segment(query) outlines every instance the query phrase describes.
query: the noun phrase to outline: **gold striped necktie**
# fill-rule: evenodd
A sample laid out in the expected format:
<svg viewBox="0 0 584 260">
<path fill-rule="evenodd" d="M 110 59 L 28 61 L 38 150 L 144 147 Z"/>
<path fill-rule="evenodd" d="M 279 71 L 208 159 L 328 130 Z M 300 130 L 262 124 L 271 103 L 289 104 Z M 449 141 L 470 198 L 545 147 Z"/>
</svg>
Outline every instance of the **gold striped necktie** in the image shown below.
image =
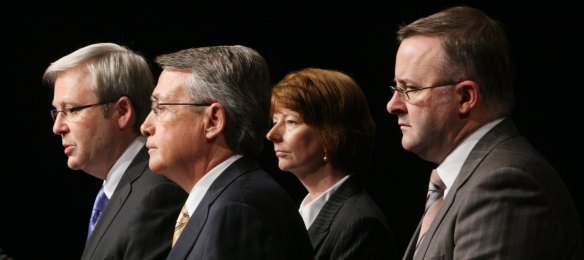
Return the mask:
<svg viewBox="0 0 584 260">
<path fill-rule="evenodd" d="M 174 246 L 180 235 L 187 223 L 189 219 L 189 215 L 187 210 L 186 205 L 184 205 L 181 210 L 181 212 L 178 217 L 176 223 L 173 237 L 172 246 Z"/>
</svg>

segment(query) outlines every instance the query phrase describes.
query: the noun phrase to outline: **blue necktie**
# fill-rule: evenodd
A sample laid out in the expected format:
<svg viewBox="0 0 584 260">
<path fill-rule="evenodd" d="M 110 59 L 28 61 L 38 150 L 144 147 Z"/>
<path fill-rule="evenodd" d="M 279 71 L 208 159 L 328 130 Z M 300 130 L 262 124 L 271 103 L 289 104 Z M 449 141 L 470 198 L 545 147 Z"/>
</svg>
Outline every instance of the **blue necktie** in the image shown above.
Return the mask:
<svg viewBox="0 0 584 260">
<path fill-rule="evenodd" d="M 90 237 L 97 223 L 102 211 L 104 210 L 109 200 L 105 194 L 103 186 L 102 186 L 97 195 L 93 208 L 89 224 L 87 239 L 87 241 Z"/>
</svg>

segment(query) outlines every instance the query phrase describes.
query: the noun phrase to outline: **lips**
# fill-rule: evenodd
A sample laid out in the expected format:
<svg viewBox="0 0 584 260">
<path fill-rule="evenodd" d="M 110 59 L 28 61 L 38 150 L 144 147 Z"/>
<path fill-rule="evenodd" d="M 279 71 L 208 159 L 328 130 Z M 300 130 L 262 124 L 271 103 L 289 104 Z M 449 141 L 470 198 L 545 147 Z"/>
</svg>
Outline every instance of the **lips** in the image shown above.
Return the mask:
<svg viewBox="0 0 584 260">
<path fill-rule="evenodd" d="M 64 154 L 65 154 L 69 156 L 70 156 L 74 149 L 74 146 L 73 145 L 69 145 L 65 144 L 63 145 L 64 149 Z"/>
<path fill-rule="evenodd" d="M 402 121 L 398 121 L 398 125 L 401 127 L 409 127 L 411 126 L 407 123 Z"/>
<path fill-rule="evenodd" d="M 157 149 L 157 147 L 151 144 L 147 143 L 146 142 L 145 147 L 148 151 L 148 153 L 152 153 L 153 151 Z"/>
<path fill-rule="evenodd" d="M 289 152 L 285 152 L 287 151 L 277 149 L 276 151 L 275 149 L 275 155 L 278 157 L 280 157 L 285 155 Z"/>
</svg>

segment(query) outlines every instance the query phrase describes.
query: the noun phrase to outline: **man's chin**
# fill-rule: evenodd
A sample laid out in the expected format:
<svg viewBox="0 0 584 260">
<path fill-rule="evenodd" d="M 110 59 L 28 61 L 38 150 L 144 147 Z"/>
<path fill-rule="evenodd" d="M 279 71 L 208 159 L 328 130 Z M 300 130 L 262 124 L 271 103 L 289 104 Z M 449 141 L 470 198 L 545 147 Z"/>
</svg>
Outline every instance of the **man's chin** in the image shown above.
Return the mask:
<svg viewBox="0 0 584 260">
<path fill-rule="evenodd" d="M 153 158 L 151 157 L 149 160 L 149 168 L 152 172 L 157 173 L 162 173 L 164 170 L 164 168 L 161 163 L 153 162 Z"/>
<path fill-rule="evenodd" d="M 73 170 L 80 170 L 81 168 L 80 164 L 75 160 L 70 157 L 67 162 L 68 167 Z"/>
<path fill-rule="evenodd" d="M 411 150 L 413 147 L 411 143 L 407 137 L 403 136 L 401 142 L 403 148 L 408 151 L 412 151 Z"/>
</svg>

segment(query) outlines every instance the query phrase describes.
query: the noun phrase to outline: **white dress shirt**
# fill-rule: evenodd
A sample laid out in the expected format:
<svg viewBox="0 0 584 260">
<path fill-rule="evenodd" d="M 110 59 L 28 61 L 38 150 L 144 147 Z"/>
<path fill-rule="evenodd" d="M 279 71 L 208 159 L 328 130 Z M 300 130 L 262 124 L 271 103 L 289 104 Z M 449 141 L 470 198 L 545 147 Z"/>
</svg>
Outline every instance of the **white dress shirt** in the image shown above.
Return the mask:
<svg viewBox="0 0 584 260">
<path fill-rule="evenodd" d="M 146 138 L 143 136 L 139 136 L 132 142 L 124 152 L 118 159 L 114 164 L 108 173 L 106 179 L 103 183 L 104 192 L 108 198 L 111 198 L 118 184 L 124 173 L 128 168 L 136 156 L 144 146 L 146 142 Z"/>
<path fill-rule="evenodd" d="M 340 180 L 309 203 L 305 203 L 307 199 L 310 194 L 307 195 L 303 200 L 299 209 L 299 212 L 305 224 L 307 231 L 311 225 L 314 221 L 318 215 L 318 214 L 322 208 L 332 195 L 351 175 L 347 175 Z"/>
<path fill-rule="evenodd" d="M 501 122 L 505 118 L 501 118 L 490 122 L 481 127 L 475 131 L 463 140 L 444 160 L 437 168 L 438 175 L 439 175 L 443 182 L 447 187 L 444 192 L 444 198 L 446 198 L 449 190 L 459 173 L 466 159 L 474 147 L 483 136 L 490 130 L 495 126 Z"/>
<path fill-rule="evenodd" d="M 194 212 L 198 206 L 204 196 L 207 192 L 209 188 L 213 183 L 224 171 L 227 168 L 238 159 L 242 158 L 242 155 L 234 155 L 229 158 L 216 166 L 203 176 L 194 186 L 190 192 L 185 205 L 189 214 L 189 216 L 193 216 Z"/>
</svg>

